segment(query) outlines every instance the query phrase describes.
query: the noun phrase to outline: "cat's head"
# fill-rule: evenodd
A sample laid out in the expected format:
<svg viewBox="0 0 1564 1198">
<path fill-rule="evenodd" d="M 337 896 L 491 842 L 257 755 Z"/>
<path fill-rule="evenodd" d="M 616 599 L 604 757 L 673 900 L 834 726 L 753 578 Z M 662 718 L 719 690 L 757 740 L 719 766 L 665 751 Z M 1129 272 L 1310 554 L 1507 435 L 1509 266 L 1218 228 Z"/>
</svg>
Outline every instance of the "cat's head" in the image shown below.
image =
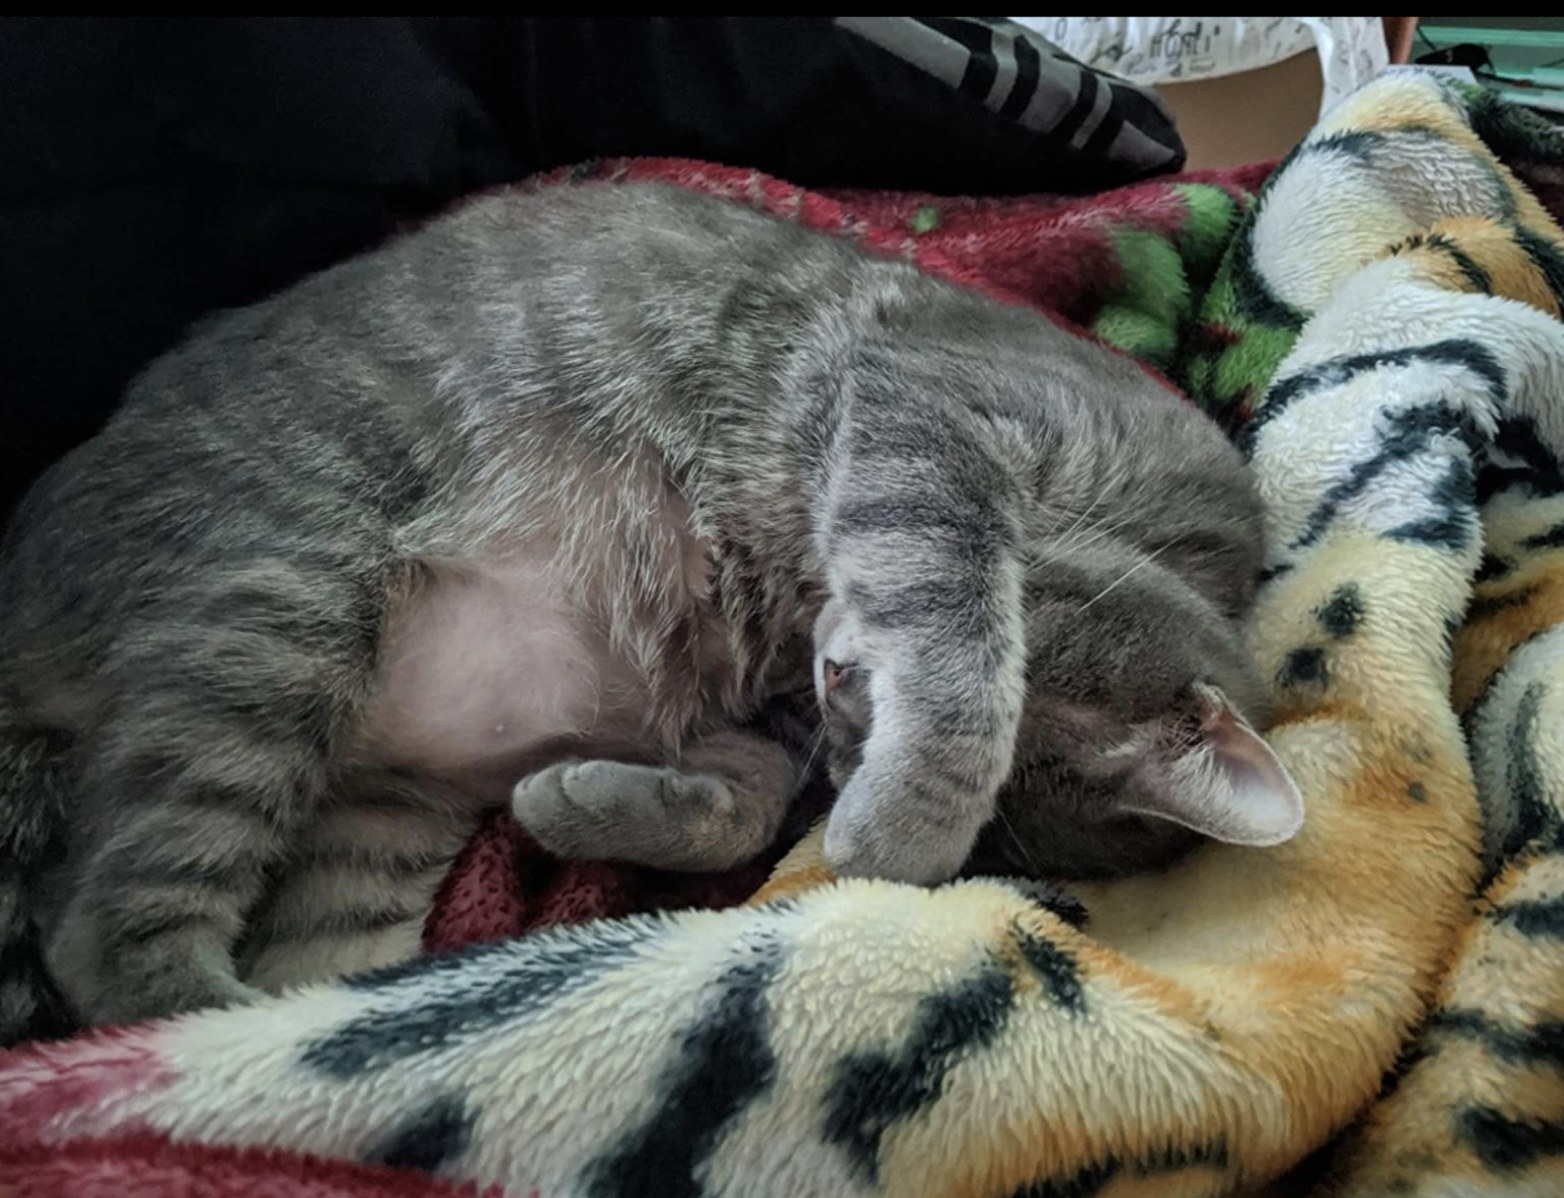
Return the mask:
<svg viewBox="0 0 1564 1198">
<path fill-rule="evenodd" d="M 1287 841 L 1302 825 L 1302 802 L 1296 787 L 1259 732 L 1265 718 L 1264 695 L 1237 621 L 1149 556 L 1121 543 L 1098 541 L 1083 553 L 1063 547 L 1033 553 L 1026 586 L 1028 688 L 1009 781 L 999 796 L 998 815 L 979 841 L 973 862 L 985 870 L 1079 877 L 1120 874 L 1161 864 L 1202 837 L 1259 847 Z M 855 768 L 872 718 L 871 677 L 858 663 L 822 660 L 816 665 L 833 781 L 839 788 Z"/>
</svg>

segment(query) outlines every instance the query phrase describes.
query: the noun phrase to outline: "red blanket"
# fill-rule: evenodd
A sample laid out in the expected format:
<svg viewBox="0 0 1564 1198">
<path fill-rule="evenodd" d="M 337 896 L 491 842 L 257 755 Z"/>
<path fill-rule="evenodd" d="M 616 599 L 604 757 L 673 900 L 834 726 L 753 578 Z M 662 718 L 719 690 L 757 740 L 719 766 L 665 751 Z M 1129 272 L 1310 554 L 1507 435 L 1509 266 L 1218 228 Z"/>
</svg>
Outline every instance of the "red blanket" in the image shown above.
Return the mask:
<svg viewBox="0 0 1564 1198">
<path fill-rule="evenodd" d="M 1188 175 L 1087 197 L 943 198 L 911 193 L 811 193 L 754 172 L 673 160 L 603 162 L 543 177 L 528 186 L 544 186 L 580 178 L 663 179 L 714 192 L 825 231 L 855 238 L 873 250 L 910 257 L 926 269 L 1006 298 L 1036 306 L 1158 362 L 1157 344 L 1174 344 L 1208 267 L 1213 269 L 1242 204 L 1269 172 L 1270 164 Z M 524 934 L 540 927 L 659 908 L 733 905 L 757 889 L 770 867 L 769 860 L 723 876 L 674 876 L 637 868 L 557 862 L 540 852 L 507 817 L 497 815 L 485 824 L 452 868 L 426 926 L 426 947 L 438 951 L 470 942 Z M 302 1157 L 172 1144 L 139 1136 L 48 1151 L 18 1148 L 0 1131 L 0 1198 L 189 1194 L 307 1198 L 476 1194 L 420 1174 Z"/>
</svg>

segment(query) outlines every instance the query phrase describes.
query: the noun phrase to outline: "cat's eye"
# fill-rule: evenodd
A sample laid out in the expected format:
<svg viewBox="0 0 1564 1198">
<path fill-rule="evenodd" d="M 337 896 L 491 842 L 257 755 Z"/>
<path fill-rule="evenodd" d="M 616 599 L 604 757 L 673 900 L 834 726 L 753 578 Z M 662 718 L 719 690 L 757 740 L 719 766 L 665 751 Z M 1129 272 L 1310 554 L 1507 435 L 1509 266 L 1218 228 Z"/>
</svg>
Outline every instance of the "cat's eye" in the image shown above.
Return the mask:
<svg viewBox="0 0 1564 1198">
<path fill-rule="evenodd" d="M 825 695 L 829 696 L 846 678 L 852 669 L 852 665 L 843 665 L 827 659 L 823 662 L 822 671 L 823 687 Z"/>
</svg>

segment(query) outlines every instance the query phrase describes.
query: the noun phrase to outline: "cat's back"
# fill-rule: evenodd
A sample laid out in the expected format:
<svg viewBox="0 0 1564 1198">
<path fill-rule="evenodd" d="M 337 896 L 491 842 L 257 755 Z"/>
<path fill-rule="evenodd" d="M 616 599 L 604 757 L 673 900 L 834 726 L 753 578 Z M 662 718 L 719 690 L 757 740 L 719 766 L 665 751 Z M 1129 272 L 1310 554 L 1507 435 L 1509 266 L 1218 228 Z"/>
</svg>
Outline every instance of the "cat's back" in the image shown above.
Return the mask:
<svg viewBox="0 0 1564 1198">
<path fill-rule="evenodd" d="M 221 477 L 230 486 L 249 476 L 279 483 L 285 474 L 339 480 L 343 492 L 361 491 L 370 478 L 397 475 L 421 455 L 428 465 L 454 409 L 491 391 L 528 390 L 515 372 L 526 365 L 566 372 L 590 355 L 610 358 L 644 331 L 649 315 L 674 327 L 696 306 L 709 311 L 714 290 L 731 289 L 735 273 L 765 273 L 767 252 L 796 253 L 799 231 L 722 201 L 659 184 L 602 185 L 501 192 L 466 202 L 430 223 L 247 307 L 209 316 L 131 381 L 113 417 L 96 435 L 45 473 L 11 523 L 12 540 L 57 509 L 96 497 L 108 505 L 140 493 L 178 491 Z"/>
<path fill-rule="evenodd" d="M 421 448 L 431 457 L 466 408 L 502 401 L 524 407 L 602 384 L 615 373 L 633 377 L 720 355 L 739 367 L 769 324 L 812 324 L 864 287 L 866 276 L 917 275 L 905 264 L 876 260 L 841 239 L 814 233 L 732 202 L 663 183 L 589 183 L 482 195 L 378 248 L 329 268 L 262 302 L 209 318 L 132 383 L 117 415 L 98 438 L 115 445 L 119 456 L 145 457 L 151 445 L 177 443 L 200 455 L 275 446 L 279 460 L 305 464 L 297 450 L 336 440 L 343 445 Z"/>
<path fill-rule="evenodd" d="M 210 318 L 134 380 L 107 427 L 45 472 L 12 519 L 0 551 L 0 640 L 8 671 L 58 647 L 105 645 L 124 618 L 150 604 L 201 591 L 215 571 L 259 560 L 342 561 L 344 570 L 369 569 L 400 552 L 397 531 L 439 505 L 487 447 L 542 436 L 550 409 L 563 425 L 583 427 L 577 407 L 602 402 L 590 396 L 646 394 L 652 377 L 674 378 L 701 354 L 741 362 L 743 346 L 714 346 L 717 327 L 745 323 L 728 301 L 752 280 L 799 295 L 848 288 L 860 264 L 850 249 L 730 203 L 663 185 L 604 185 L 503 192 L 478 198 L 383 246 L 330 268 L 265 301 Z"/>
</svg>

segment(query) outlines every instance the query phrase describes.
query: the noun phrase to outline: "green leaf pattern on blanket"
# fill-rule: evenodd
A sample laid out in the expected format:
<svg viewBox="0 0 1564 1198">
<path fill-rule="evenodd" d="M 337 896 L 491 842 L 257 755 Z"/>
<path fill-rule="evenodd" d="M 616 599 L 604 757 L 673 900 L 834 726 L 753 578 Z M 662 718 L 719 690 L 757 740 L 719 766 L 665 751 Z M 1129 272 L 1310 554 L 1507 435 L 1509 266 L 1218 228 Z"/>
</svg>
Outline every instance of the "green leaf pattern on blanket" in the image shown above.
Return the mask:
<svg viewBox="0 0 1564 1198">
<path fill-rule="evenodd" d="M 1183 183 L 1168 188 L 1183 209 L 1171 231 L 1127 226 L 1109 233 L 1118 273 L 1089 329 L 1108 343 L 1166 371 L 1173 366 L 1187 335 L 1190 320 L 1222 257 L 1242 210 L 1240 201 L 1226 189 L 1211 184 Z"/>
</svg>

